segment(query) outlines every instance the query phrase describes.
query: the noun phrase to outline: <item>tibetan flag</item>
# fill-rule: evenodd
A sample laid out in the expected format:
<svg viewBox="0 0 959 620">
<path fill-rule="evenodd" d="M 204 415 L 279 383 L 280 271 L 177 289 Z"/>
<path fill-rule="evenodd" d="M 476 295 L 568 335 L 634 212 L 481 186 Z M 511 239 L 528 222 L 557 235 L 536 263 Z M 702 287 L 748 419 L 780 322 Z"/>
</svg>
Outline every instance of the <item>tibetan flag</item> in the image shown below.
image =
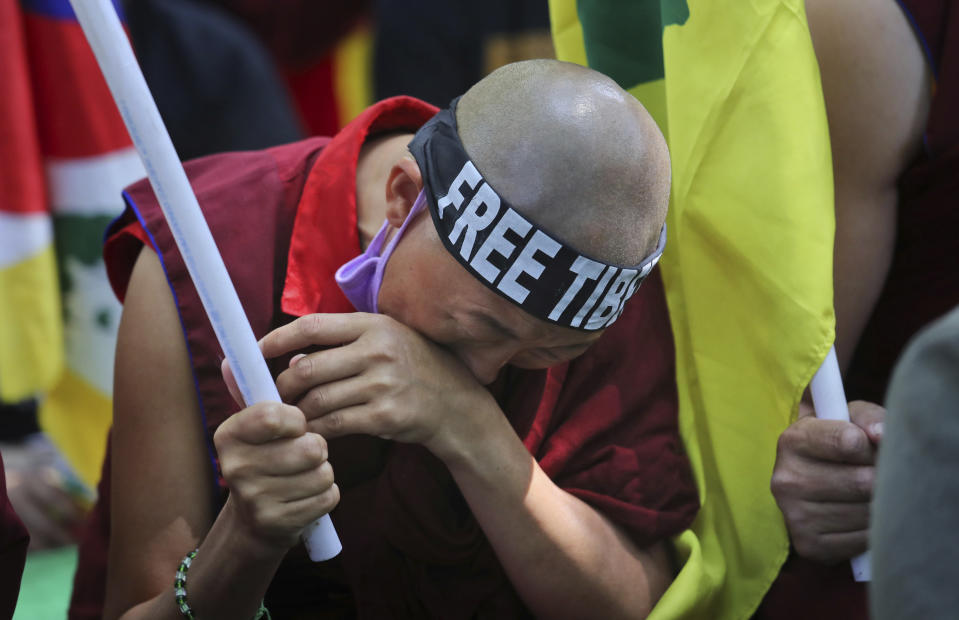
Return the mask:
<svg viewBox="0 0 959 620">
<path fill-rule="evenodd" d="M 7 171 L 12 169 L 13 199 L 7 199 L 5 184 L 0 217 L 15 221 L 13 228 L 3 224 L 0 235 L 16 236 L 24 249 L 0 239 L 4 275 L 33 261 L 33 288 L 4 286 L 0 320 L 0 388 L 5 398 L 38 392 L 43 397 L 40 423 L 84 481 L 91 486 L 97 481 L 111 415 L 112 365 L 120 308 L 109 286 L 101 253 L 102 237 L 107 224 L 122 211 L 121 189 L 145 174 L 68 0 L 1 0 L 0 43 L 17 49 L 5 50 L 4 70 L 15 73 L 16 98 L 0 97 L 2 155 Z M 33 365 L 9 370 L 7 360 L 29 360 Z M 19 372 L 24 377 L 7 379 L 10 372 Z M 8 149 L 6 135 L 17 139 Z M 7 332 L 22 335 L 9 340 Z"/>
<path fill-rule="evenodd" d="M 304 66 L 288 66 L 283 69 L 283 75 L 292 95 L 308 134 L 332 136 L 373 103 L 372 65 L 373 59 L 373 39 L 370 25 L 366 20 L 360 20 L 341 37 L 332 48 L 316 60 Z"/>
<path fill-rule="evenodd" d="M 558 57 L 593 67 L 610 75 L 647 105 L 666 135 L 671 152 L 673 174 L 668 247 L 661 263 L 676 346 L 681 430 L 698 485 L 703 508 L 691 528 L 675 540 L 683 568 L 652 614 L 653 618 L 747 618 L 753 613 L 787 557 L 789 545 L 783 519 L 769 490 L 778 436 L 794 419 L 800 397 L 833 342 L 832 257 L 834 226 L 831 157 L 823 96 L 802 0 L 635 0 L 627 3 L 598 0 L 550 0 L 551 20 Z"/>
<path fill-rule="evenodd" d="M 10 403 L 20 401 L 50 389 L 58 379 L 63 367 L 62 320 L 53 245 L 53 226 L 47 206 L 47 194 L 34 107 L 25 31 L 20 8 L 15 0 L 0 0 L 0 84 L 4 84 L 4 92 L 0 99 L 0 162 L 4 170 L 0 177 L 0 401 Z"/>
</svg>

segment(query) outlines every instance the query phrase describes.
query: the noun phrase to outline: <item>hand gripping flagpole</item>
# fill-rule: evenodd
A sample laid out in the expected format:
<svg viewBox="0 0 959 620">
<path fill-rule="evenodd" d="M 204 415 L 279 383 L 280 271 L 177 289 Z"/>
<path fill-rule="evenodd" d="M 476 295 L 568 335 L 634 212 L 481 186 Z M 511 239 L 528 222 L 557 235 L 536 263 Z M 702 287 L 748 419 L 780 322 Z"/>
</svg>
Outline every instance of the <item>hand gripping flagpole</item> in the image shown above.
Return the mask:
<svg viewBox="0 0 959 620">
<path fill-rule="evenodd" d="M 845 421 L 850 421 L 849 413 L 834 345 L 828 353 L 820 368 L 816 372 L 810 385 L 813 402 L 817 417 L 821 419 Z M 871 567 L 869 554 L 868 550 L 862 554 L 851 559 L 853 574 L 856 581 L 862 582 L 871 580 Z"/>
<path fill-rule="evenodd" d="M 91 47 L 145 168 L 159 203 L 244 399 L 247 404 L 263 402 L 280 402 L 280 397 L 197 201 L 136 60 L 116 12 L 109 0 L 69 0 Z M 341 545 L 328 515 L 309 525 L 303 534 L 304 542 L 314 562 L 329 559 L 340 553 Z"/>
</svg>

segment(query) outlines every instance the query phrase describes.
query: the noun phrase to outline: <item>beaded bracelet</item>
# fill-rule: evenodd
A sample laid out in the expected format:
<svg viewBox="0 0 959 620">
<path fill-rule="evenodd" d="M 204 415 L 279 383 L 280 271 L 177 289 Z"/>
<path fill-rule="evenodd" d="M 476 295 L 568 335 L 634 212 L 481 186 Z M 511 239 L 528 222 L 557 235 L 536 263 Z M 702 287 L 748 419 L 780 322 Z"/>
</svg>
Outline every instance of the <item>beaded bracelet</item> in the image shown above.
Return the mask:
<svg viewBox="0 0 959 620">
<path fill-rule="evenodd" d="M 176 603 L 181 614 L 190 620 L 195 620 L 195 616 L 187 601 L 187 593 L 186 589 L 187 573 L 198 552 L 198 548 L 190 552 L 184 557 L 179 566 L 176 575 L 174 585 L 174 590 Z M 262 600 L 261 603 L 253 620 L 271 620 L 270 614 Z"/>
<path fill-rule="evenodd" d="M 192 562 L 198 553 L 198 548 L 188 553 L 183 559 L 180 564 L 177 571 L 174 584 L 174 590 L 176 603 L 181 614 L 190 620 L 195 620 L 192 610 L 187 602 L 187 594 L 186 587 L 187 573 Z"/>
</svg>

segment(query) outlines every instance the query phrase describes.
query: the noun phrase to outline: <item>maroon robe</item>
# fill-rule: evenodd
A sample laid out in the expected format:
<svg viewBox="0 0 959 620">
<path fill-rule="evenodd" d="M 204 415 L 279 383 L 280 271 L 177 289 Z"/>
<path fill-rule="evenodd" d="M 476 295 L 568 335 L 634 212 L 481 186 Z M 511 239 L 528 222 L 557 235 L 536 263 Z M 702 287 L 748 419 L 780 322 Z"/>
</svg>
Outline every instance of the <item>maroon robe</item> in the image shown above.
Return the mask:
<svg viewBox="0 0 959 620">
<path fill-rule="evenodd" d="M 673 347 L 661 280 L 654 273 L 635 296 L 618 322 L 583 357 L 547 370 L 504 369 L 492 390 L 520 438 L 555 484 L 596 508 L 642 546 L 685 530 L 698 509 L 698 498 L 678 432 Z M 266 601 L 275 618 L 324 613 L 323 617 L 418 618 L 524 617 L 529 616 L 443 463 L 422 447 L 358 436 L 331 440 L 330 449 L 342 500 L 332 515 L 345 550 L 336 560 L 318 565 L 307 562 L 299 545 L 290 554 L 270 586 Z M 227 154 L 194 161 L 186 167 L 257 337 L 303 313 L 354 311 L 331 277 L 337 268 L 360 253 L 355 206 L 355 166 L 364 139 L 377 132 L 416 129 L 436 112 L 434 107 L 403 96 L 373 106 L 330 141 L 314 139 L 261 152 Z M 127 190 L 128 210 L 113 227 L 105 252 L 111 282 L 122 299 L 136 253 L 145 241 L 157 249 L 180 311 L 208 436 L 236 409 L 219 375 L 220 350 L 148 186 L 142 182 Z M 102 605 L 105 553 L 109 537 L 107 475 L 104 479 L 93 525 L 82 547 L 71 618 L 94 617 Z"/>
<path fill-rule="evenodd" d="M 6 480 L 2 456 L 0 456 L 0 617 L 8 618 L 12 617 L 18 597 L 29 541 L 29 535 L 12 506 L 7 495 Z"/>
</svg>

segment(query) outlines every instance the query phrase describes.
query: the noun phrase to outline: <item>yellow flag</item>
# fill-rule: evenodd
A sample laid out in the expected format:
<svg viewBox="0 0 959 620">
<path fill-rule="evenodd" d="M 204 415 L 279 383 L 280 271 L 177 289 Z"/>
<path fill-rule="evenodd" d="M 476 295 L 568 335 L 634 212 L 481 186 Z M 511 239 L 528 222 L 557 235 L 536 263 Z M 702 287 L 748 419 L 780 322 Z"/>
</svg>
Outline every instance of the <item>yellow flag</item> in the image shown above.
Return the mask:
<svg viewBox="0 0 959 620">
<path fill-rule="evenodd" d="M 834 340 L 832 301 L 833 195 L 829 139 L 818 69 L 801 0 L 653 0 L 619 3 L 585 0 L 550 0 L 558 58 L 587 64 L 610 75 L 647 105 L 667 136 L 672 158 L 673 180 L 667 250 L 661 263 L 676 346 L 681 431 L 698 484 L 702 508 L 692 527 L 675 540 L 683 565 L 680 573 L 652 614 L 654 618 L 747 618 L 754 612 L 789 552 L 784 522 L 769 489 L 777 438 L 793 419 L 802 393 Z"/>
</svg>

